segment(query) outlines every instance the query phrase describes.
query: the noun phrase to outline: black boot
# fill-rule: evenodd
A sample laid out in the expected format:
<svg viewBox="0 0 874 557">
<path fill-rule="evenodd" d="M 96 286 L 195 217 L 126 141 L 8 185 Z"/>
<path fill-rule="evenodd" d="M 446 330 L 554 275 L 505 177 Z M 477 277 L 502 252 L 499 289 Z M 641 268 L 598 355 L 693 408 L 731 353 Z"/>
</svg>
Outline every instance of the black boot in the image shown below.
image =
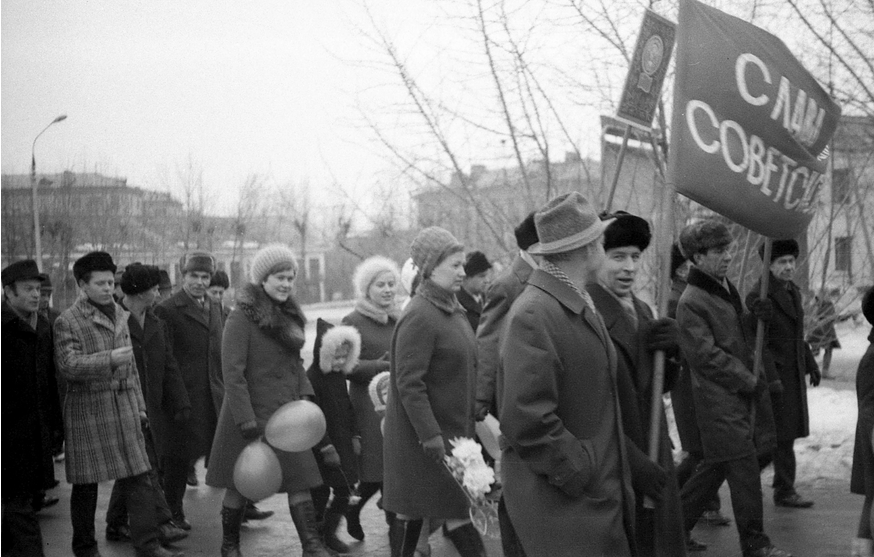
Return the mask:
<svg viewBox="0 0 874 557">
<path fill-rule="evenodd" d="M 485 549 L 480 535 L 471 522 L 449 531 L 444 525 L 444 535 L 449 538 L 459 553 L 461 557 L 486 557 Z"/>
<path fill-rule="evenodd" d="M 314 506 L 312 500 L 308 500 L 290 506 L 290 513 L 298 534 L 303 550 L 303 557 L 334 557 L 334 554 L 325 547 L 318 532 Z"/>
<path fill-rule="evenodd" d="M 242 557 L 239 546 L 240 542 L 240 529 L 244 514 L 245 508 L 235 509 L 223 506 L 221 511 L 222 531 L 223 532 L 221 550 L 221 557 Z"/>
<path fill-rule="evenodd" d="M 423 522 L 421 519 L 415 520 L 405 520 L 395 517 L 389 528 L 389 537 L 391 553 L 391 557 L 413 557 L 416 549 Z"/>
<path fill-rule="evenodd" d="M 343 515 L 329 508 L 323 520 L 322 527 L 323 539 L 326 546 L 340 555 L 350 553 L 350 547 L 337 537 L 336 533 L 341 519 Z"/>
<path fill-rule="evenodd" d="M 360 522 L 360 517 L 361 507 L 359 503 L 355 505 L 350 505 L 346 513 L 346 526 L 347 532 L 350 536 L 359 541 L 363 541 L 365 536 L 363 529 Z"/>
</svg>

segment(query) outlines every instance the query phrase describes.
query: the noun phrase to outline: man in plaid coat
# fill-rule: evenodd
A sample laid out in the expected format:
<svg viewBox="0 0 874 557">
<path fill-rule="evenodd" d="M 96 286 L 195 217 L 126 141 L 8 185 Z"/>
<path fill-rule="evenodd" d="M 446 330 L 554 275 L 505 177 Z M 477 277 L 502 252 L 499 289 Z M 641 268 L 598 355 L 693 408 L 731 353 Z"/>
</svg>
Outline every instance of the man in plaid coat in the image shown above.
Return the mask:
<svg viewBox="0 0 874 557">
<path fill-rule="evenodd" d="M 72 550 L 77 557 L 99 557 L 94 527 L 98 482 L 113 480 L 126 484 L 126 505 L 129 510 L 131 536 L 138 557 L 169 557 L 179 555 L 162 548 L 158 541 L 154 499 L 148 473 L 150 469 L 142 429 L 148 426 L 145 404 L 132 351 L 127 312 L 113 300 L 115 264 L 106 252 L 90 252 L 74 263 L 73 272 L 82 293 L 75 303 L 58 317 L 54 325 L 57 366 L 68 385 L 64 408 L 67 481 L 73 485 L 71 496 L 71 517 L 73 528 Z"/>
</svg>

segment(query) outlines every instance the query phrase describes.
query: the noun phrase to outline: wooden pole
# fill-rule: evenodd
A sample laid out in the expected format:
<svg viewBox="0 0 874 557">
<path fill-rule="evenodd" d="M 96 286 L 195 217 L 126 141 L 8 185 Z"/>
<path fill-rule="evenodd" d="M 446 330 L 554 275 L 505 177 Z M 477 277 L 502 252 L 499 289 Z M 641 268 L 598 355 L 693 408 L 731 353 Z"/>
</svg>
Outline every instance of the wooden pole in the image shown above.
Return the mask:
<svg viewBox="0 0 874 557">
<path fill-rule="evenodd" d="M 753 373 L 757 383 L 761 372 L 762 360 L 762 353 L 764 345 L 765 324 L 763 320 L 758 320 L 757 323 Z M 759 298 L 764 299 L 767 297 L 769 284 L 770 273 L 766 262 L 770 262 L 772 250 L 772 240 L 766 237 L 764 242 L 763 261 L 763 270 L 759 293 Z M 754 399 L 752 403 L 751 414 L 751 419 L 752 433 L 755 438 L 755 429 L 758 399 Z"/>
<path fill-rule="evenodd" d="M 744 291 L 744 282 L 748 258 L 752 236 L 752 230 L 747 229 L 743 252 L 742 256 L 737 285 L 736 285 L 740 293 Z"/>
<path fill-rule="evenodd" d="M 615 171 L 607 200 L 604 208 L 604 212 L 609 213 L 611 209 L 612 204 L 619 178 L 621 169 L 627 149 L 627 145 L 631 134 L 631 125 L 626 125 L 623 141 L 618 156 Z"/>
</svg>

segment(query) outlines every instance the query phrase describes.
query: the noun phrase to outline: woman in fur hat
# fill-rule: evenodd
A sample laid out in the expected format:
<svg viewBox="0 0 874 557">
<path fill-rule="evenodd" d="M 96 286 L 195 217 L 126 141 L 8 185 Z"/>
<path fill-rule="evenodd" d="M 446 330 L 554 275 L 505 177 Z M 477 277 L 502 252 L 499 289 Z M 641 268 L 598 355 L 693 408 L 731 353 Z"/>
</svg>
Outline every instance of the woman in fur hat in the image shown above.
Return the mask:
<svg viewBox="0 0 874 557">
<path fill-rule="evenodd" d="M 342 323 L 356 328 L 361 336 L 361 353 L 359 362 L 348 376 L 350 397 L 361 436 L 359 502 L 349 507 L 346 515 L 348 533 L 357 540 L 363 540 L 364 534 L 359 518 L 361 510 L 370 498 L 383 488 L 383 438 L 380 427 L 381 417 L 376 413 L 369 394 L 369 386 L 372 379 L 381 372 L 389 370 L 389 352 L 393 330 L 400 314 L 396 296 L 400 280 L 400 272 L 395 262 L 382 256 L 375 256 L 365 260 L 356 269 L 352 279 L 356 294 L 356 308 L 342 319 Z"/>
<path fill-rule="evenodd" d="M 313 351 L 314 357 L 307 374 L 315 392 L 315 400 L 325 415 L 327 428 L 326 435 L 313 451 L 325 484 L 312 490 L 317 522 L 321 525 L 325 545 L 340 554 L 347 554 L 351 548 L 336 536 L 336 530 L 349 505 L 353 487 L 357 481 L 357 466 L 356 457 L 360 452 L 360 437 L 347 387 L 346 377 L 357 365 L 361 347 L 361 337 L 357 330 L 350 326 L 335 326 L 320 318 L 317 323 L 317 336 Z M 332 490 L 333 498 L 328 505 Z"/>
<path fill-rule="evenodd" d="M 449 441 L 458 437 L 473 437 L 473 413 L 476 352 L 475 336 L 455 295 L 465 275 L 463 246 L 446 229 L 431 227 L 420 231 L 411 247 L 411 254 L 422 279 L 412 299 L 395 327 L 389 358 L 391 362 L 390 389 L 386 411 L 384 447 L 384 508 L 397 514 L 390 527 L 389 534 L 392 557 L 411 557 L 416 549 L 424 518 L 445 520 L 444 531 L 462 557 L 484 556 L 485 552 L 482 540 L 468 518 L 469 509 L 466 497 L 442 464 Z"/>
<path fill-rule="evenodd" d="M 235 308 L 231 313 L 225 326 L 222 344 L 222 365 L 225 393 L 214 441 L 206 481 L 209 486 L 226 488 L 221 514 L 223 535 L 221 549 L 221 557 L 240 557 L 240 528 L 247 499 L 235 489 L 233 474 L 235 462 L 247 444 L 260 437 L 269 418 L 285 403 L 315 396 L 303 367 L 300 351 L 304 344 L 304 314 L 293 296 L 293 283 L 298 271 L 293 252 L 284 245 L 263 247 L 253 258 L 250 274 L 251 282 L 237 291 Z M 318 533 L 310 490 L 323 482 L 312 451 L 290 452 L 276 450 L 282 469 L 282 484 L 279 491 L 287 493 L 290 512 L 301 542 L 304 556 L 327 557 L 333 555 L 324 545 Z"/>
</svg>

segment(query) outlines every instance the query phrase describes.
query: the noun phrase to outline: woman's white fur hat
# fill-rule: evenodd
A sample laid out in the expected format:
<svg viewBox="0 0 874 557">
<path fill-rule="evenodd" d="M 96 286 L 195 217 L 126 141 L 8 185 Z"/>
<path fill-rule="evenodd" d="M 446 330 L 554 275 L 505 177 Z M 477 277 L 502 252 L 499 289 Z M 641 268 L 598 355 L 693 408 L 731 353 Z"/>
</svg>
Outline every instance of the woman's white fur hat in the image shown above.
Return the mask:
<svg viewBox="0 0 874 557">
<path fill-rule="evenodd" d="M 369 288 L 379 274 L 388 271 L 394 275 L 396 281 L 400 281 L 400 270 L 397 264 L 391 259 L 381 256 L 372 256 L 361 263 L 356 267 L 353 277 L 353 285 L 355 289 L 356 299 L 366 299 Z"/>
<path fill-rule="evenodd" d="M 350 352 L 346 362 L 341 371 L 345 374 L 349 374 L 358 365 L 361 349 L 361 337 L 357 329 L 351 326 L 342 325 L 333 327 L 325 332 L 321 340 L 321 345 L 319 353 L 319 367 L 325 373 L 329 373 L 332 371 L 331 367 L 335 353 L 339 347 L 346 343 L 350 344 Z"/>
</svg>

